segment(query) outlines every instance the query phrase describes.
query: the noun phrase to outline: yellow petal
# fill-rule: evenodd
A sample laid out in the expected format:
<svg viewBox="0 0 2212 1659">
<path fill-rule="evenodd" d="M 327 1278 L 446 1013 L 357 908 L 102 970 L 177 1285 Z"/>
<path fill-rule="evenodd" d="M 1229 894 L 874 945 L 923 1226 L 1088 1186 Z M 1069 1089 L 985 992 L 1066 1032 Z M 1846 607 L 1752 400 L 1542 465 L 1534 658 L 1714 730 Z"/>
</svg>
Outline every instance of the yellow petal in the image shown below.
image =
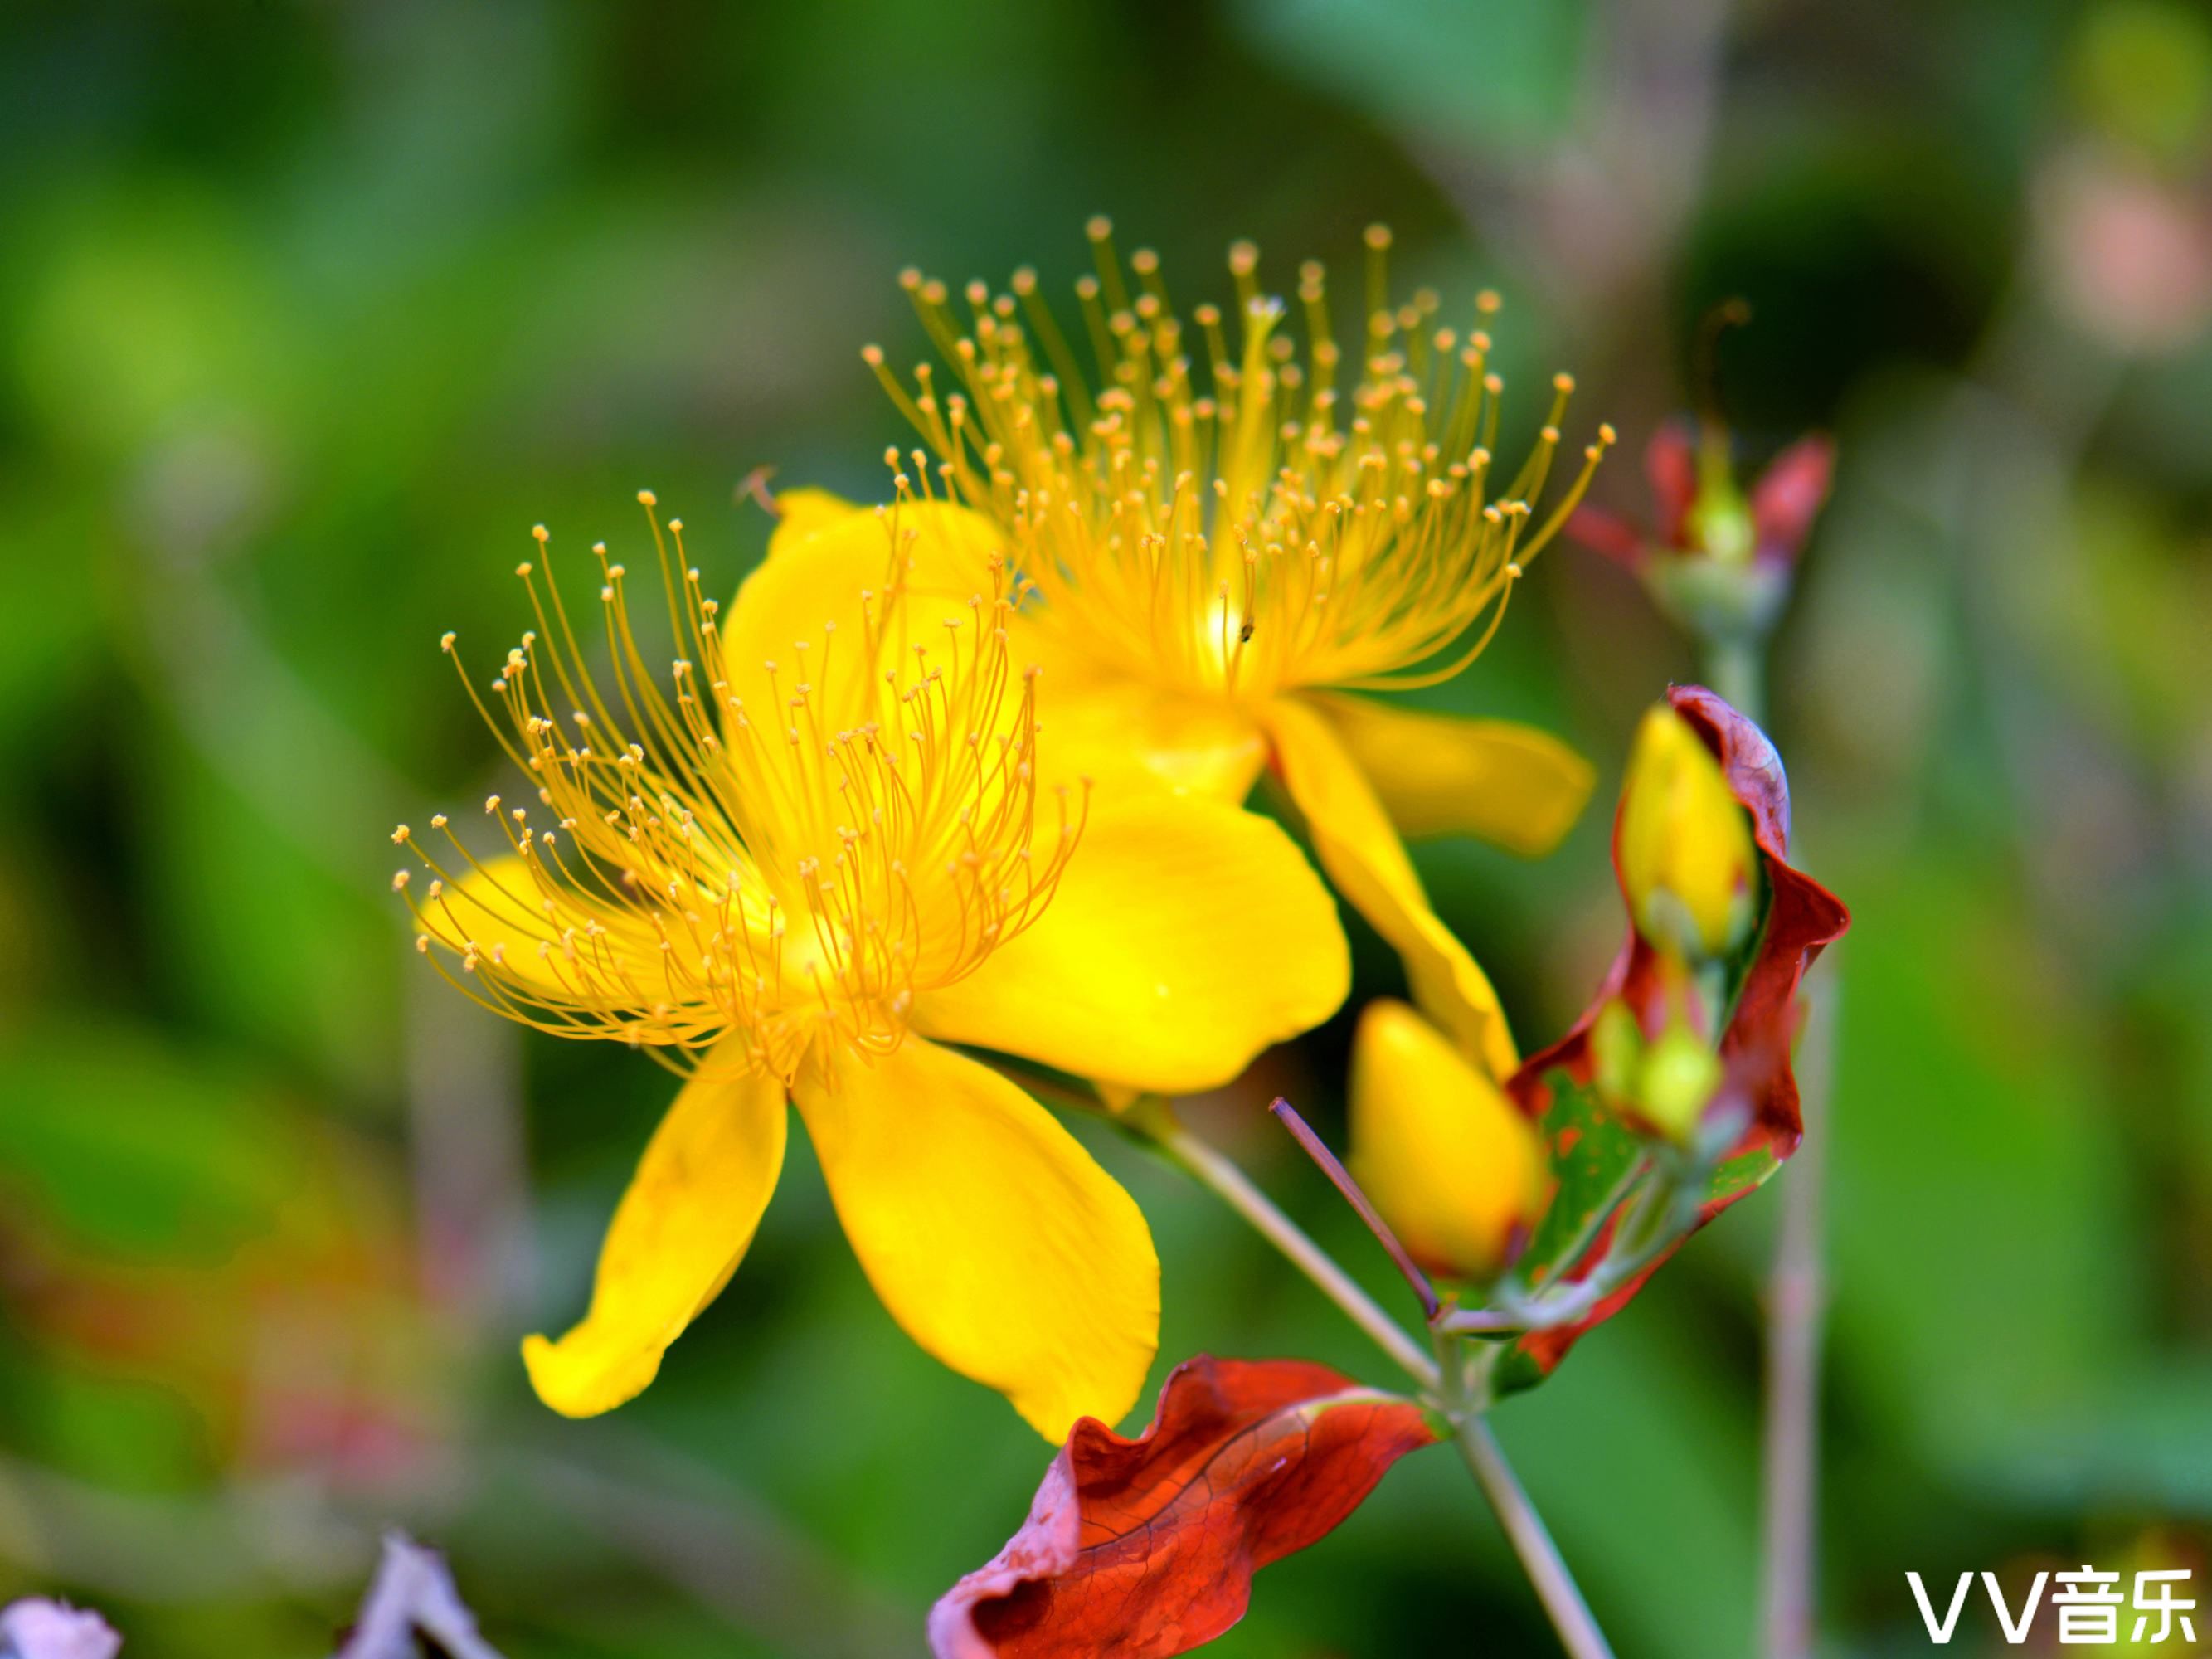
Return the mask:
<svg viewBox="0 0 2212 1659">
<path fill-rule="evenodd" d="M 1189 1093 L 1229 1082 L 1263 1048 L 1316 1025 L 1340 1007 L 1349 988 L 1348 952 L 1334 902 L 1305 858 L 1276 823 L 1206 798 L 1152 793 L 1096 801 L 1084 835 L 1044 914 L 965 980 L 916 998 L 916 1025 L 933 1035 L 1041 1060 L 1064 1070 L 1169 1093 Z"/>
<path fill-rule="evenodd" d="M 1014 1085 L 977 1062 L 915 1037 L 889 1055 L 871 1060 L 842 1049 L 824 1080 L 803 1079 L 794 1097 L 814 1141 L 838 1213 L 866 1275 L 893 1317 L 926 1350 L 958 1372 L 1003 1392 L 1026 1420 L 1056 1443 L 1082 1414 L 1115 1423 L 1133 1405 L 1158 1346 L 1158 1266 L 1146 1224 L 1133 1201 L 1052 1116 Z"/>
<path fill-rule="evenodd" d="M 1350 1084 L 1352 1164 L 1354 1176 L 1415 1259 L 1436 1272 L 1460 1278 L 1487 1278 L 1502 1267 L 1516 1233 L 1534 1224 L 1544 1205 L 1549 1171 L 1536 1127 L 1429 1023 L 1401 1001 L 1377 1000 L 1364 1010 L 1355 1037 Z"/>
<path fill-rule="evenodd" d="M 827 490 L 804 487 L 778 491 L 774 499 L 779 520 L 768 544 L 767 557 L 776 558 L 794 550 L 819 531 L 865 508 Z"/>
<path fill-rule="evenodd" d="M 1499 1078 L 1516 1069 L 1518 1056 L 1496 994 L 1472 957 L 1436 915 L 1381 803 L 1327 720 L 1309 704 L 1283 697 L 1268 705 L 1265 715 L 1286 787 L 1305 818 L 1320 861 L 1340 891 L 1401 955 L 1416 1000 L 1466 1053 Z"/>
<path fill-rule="evenodd" d="M 1509 721 L 1466 719 L 1401 709 L 1373 699 L 1327 694 L 1316 699 L 1376 791 L 1400 834 L 1411 839 L 1451 834 L 1473 835 L 1525 855 L 1548 853 L 1571 828 L 1589 797 L 1595 777 L 1591 765 L 1561 741 L 1540 729 Z"/>
<path fill-rule="evenodd" d="M 1249 708 L 1227 699 L 1190 693 L 1137 678 L 1088 655 L 1062 631 L 1025 609 L 1009 621 L 1009 654 L 1015 668 L 1039 667 L 1040 775 L 1049 784 L 1071 783 L 1087 776 L 1109 797 L 1160 787 L 1235 804 L 1243 802 L 1266 762 L 1266 737 Z"/>
<path fill-rule="evenodd" d="M 902 651 L 917 642 L 939 656 L 949 649 L 941 620 L 953 617 L 973 629 L 972 599 L 994 592 L 991 559 L 1003 539 L 992 522 L 964 509 L 933 503 L 908 503 L 895 509 L 859 509 L 840 514 L 807 508 L 789 538 L 780 529 L 770 556 L 746 579 L 720 623 L 733 690 L 755 721 L 781 715 L 782 704 L 802 682 L 813 687 L 817 708 L 832 722 L 842 718 L 883 665 L 867 645 L 877 625 L 886 629 L 881 649 Z M 884 598 L 896 586 L 912 597 L 892 614 Z"/>
<path fill-rule="evenodd" d="M 557 1342 L 533 1334 L 522 1346 L 532 1385 L 544 1403 L 565 1415 L 581 1418 L 607 1411 L 636 1395 L 654 1378 L 665 1350 L 726 1283 L 748 1247 L 780 1173 L 787 1128 L 784 1091 L 777 1081 L 743 1072 L 711 1054 L 700 1073 L 684 1086 L 658 1128 L 618 1208 L 603 1246 L 588 1315 Z"/>
<path fill-rule="evenodd" d="M 494 963 L 525 987 L 535 989 L 558 988 L 558 980 L 539 949 L 558 933 L 540 908 L 542 896 L 537 878 L 526 860 L 513 854 L 484 861 L 453 882 L 442 883 L 437 897 L 423 896 L 416 914 L 425 931 L 441 944 L 458 952 L 473 945 L 480 958 Z"/>
</svg>

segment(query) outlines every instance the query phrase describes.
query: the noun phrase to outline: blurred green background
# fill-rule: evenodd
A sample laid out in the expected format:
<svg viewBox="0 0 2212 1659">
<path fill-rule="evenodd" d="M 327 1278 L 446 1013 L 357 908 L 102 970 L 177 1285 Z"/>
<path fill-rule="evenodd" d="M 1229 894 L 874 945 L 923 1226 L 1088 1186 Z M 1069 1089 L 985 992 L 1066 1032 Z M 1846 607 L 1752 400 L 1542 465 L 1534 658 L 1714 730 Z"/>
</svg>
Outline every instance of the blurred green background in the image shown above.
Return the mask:
<svg viewBox="0 0 2212 1659">
<path fill-rule="evenodd" d="M 636 1405 L 578 1425 L 531 1399 L 514 1344 L 581 1310 L 599 1234 L 670 1087 L 631 1055 L 523 1038 L 447 993 L 415 957 L 389 888 L 389 827 L 505 786 L 436 637 L 513 635 L 528 531 L 633 539 L 649 483 L 726 586 L 758 556 L 769 523 L 734 488 L 752 467 L 867 495 L 900 428 L 856 349 L 922 350 L 893 273 L 1074 275 L 1092 211 L 1161 253 L 1182 299 L 1220 295 L 1224 245 L 1251 235 L 1276 285 L 1308 254 L 1353 271 L 1363 225 L 1393 223 L 1407 279 L 1507 295 L 1501 343 L 1533 422 L 1539 373 L 1565 365 L 1626 439 L 1597 495 L 1643 513 L 1637 454 L 1669 410 L 1718 406 L 1755 462 L 1812 427 L 1836 434 L 1842 466 L 1775 660 L 1774 724 L 1796 781 L 1801 860 L 1855 908 L 1841 970 L 1822 1620 L 1838 1654 L 1923 1650 L 1904 1575 L 2191 1551 L 2212 1509 L 2212 39 L 2201 6 L 1948 0 L 1896 9 L 1772 0 L 1310 0 L 770 7 L 94 2 L 7 7 L 0 29 L 0 1596 L 55 1589 L 107 1607 L 137 1655 L 320 1655 L 349 1615 L 386 1522 L 440 1543 L 494 1640 L 512 1656 L 868 1655 L 917 1651 L 921 1609 L 1018 1523 L 1047 1453 L 997 1398 L 927 1361 L 880 1311 L 841 1239 L 802 1140 L 750 1258 Z M 1756 1622 L 1758 1291 L 1777 1208 L 1772 1191 L 1728 1217 L 1498 1428 L 1625 1656 L 1746 1652 Z M 1605 852 L 1611 792 L 1636 712 L 1694 665 L 1626 574 L 1566 547 L 1539 566 L 1496 650 L 1435 702 L 1552 722 L 1599 762 L 1600 802 L 1562 852 L 1535 866 L 1465 844 L 1422 849 L 1442 908 L 1494 969 L 1531 1048 L 1581 1006 L 1620 927 Z M 1462 1469 L 1437 1452 L 1410 1461 L 1339 1534 L 1267 1574 L 1224 1656 L 1547 1652 L 1552 1638 Z M 1310 1354 L 1382 1379 L 1358 1336 L 1200 1191 L 1084 1128 L 1151 1214 L 1166 1267 L 1165 1353 Z M 1341 1018 L 1193 1116 L 1388 1296 L 1382 1264 L 1256 1107 L 1279 1089 L 1340 1139 Z M 1699 318 L 1741 295 L 1755 319 L 1700 353 Z M 1395 988 L 1395 962 L 1357 933 L 1360 996 Z"/>
</svg>

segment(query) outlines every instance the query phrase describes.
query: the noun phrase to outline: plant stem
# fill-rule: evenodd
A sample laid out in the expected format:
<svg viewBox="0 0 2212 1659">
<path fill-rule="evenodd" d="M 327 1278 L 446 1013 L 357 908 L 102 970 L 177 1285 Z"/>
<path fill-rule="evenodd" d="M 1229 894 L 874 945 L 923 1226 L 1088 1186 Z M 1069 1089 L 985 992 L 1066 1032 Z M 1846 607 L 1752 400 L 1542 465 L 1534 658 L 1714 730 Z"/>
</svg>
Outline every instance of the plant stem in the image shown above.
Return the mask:
<svg viewBox="0 0 2212 1659">
<path fill-rule="evenodd" d="M 1764 641 L 1731 638 L 1708 641 L 1704 655 L 1704 671 L 1709 688 L 1754 721 L 1764 725 Z"/>
<path fill-rule="evenodd" d="M 1769 1659 L 1808 1659 L 1814 1650 L 1817 1547 L 1820 1372 L 1826 1297 L 1823 1240 L 1823 1201 L 1833 1066 L 1834 994 L 1832 976 L 1808 991 L 1808 1012 L 1799 1064 L 1802 1138 L 1781 1194 L 1784 1201 L 1767 1285 L 1766 1413 L 1763 1433 L 1764 1650 Z"/>
<path fill-rule="evenodd" d="M 1823 1219 L 1829 1097 L 1832 1085 L 1832 995 L 1825 979 L 1808 992 L 1808 1015 L 1799 1065 L 1802 1139 L 1781 1189 L 1779 1228 L 1766 1284 L 1765 1403 L 1762 1451 L 1762 1643 L 1766 1659 L 1809 1659 L 1814 1646 L 1820 1452 L 1819 1408 L 1825 1296 Z M 1711 687 L 1756 722 L 1765 721 L 1763 642 L 1709 641 L 1705 665 Z"/>
<path fill-rule="evenodd" d="M 1223 1200 L 1278 1249 L 1431 1395 L 1454 1424 L 1455 1443 L 1510 1539 L 1571 1659 L 1611 1659 L 1610 1650 L 1553 1540 L 1470 1395 L 1463 1367 L 1455 1364 L 1447 1380 L 1445 1365 L 1429 1354 L 1227 1158 L 1182 1127 L 1164 1102 L 1152 1098 L 1133 1108 L 1120 1119 L 1124 1127 L 1145 1137 Z"/>
<path fill-rule="evenodd" d="M 1471 1414 L 1458 1423 L 1455 1442 L 1468 1466 L 1489 1501 L 1547 1612 L 1570 1659 L 1611 1659 L 1611 1650 L 1550 1536 L 1483 1417 Z"/>
<path fill-rule="evenodd" d="M 1420 1301 L 1425 1316 L 1433 1324 L 1440 1308 L 1439 1298 L 1426 1275 L 1341 1163 L 1285 1098 L 1278 1097 L 1270 1110 L 1282 1122 L 1379 1242 Z"/>
<path fill-rule="evenodd" d="M 1412 1376 L 1431 1390 L 1440 1383 L 1440 1369 L 1431 1356 L 1226 1157 L 1191 1133 L 1162 1108 L 1133 1124 L 1194 1177 L 1210 1188 L 1255 1228 Z"/>
</svg>

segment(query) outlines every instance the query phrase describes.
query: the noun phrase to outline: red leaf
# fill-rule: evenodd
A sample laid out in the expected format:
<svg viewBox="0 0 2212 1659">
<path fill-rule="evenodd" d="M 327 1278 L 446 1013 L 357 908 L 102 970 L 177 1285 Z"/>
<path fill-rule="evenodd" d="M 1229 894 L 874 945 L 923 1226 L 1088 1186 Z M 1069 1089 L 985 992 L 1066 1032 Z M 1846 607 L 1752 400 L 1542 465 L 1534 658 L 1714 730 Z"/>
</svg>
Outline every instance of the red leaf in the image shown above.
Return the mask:
<svg viewBox="0 0 2212 1659">
<path fill-rule="evenodd" d="M 1641 532 L 1633 523 L 1612 510 L 1585 502 L 1573 509 L 1565 527 L 1568 536 L 1632 572 L 1640 571 L 1648 560 L 1648 551 Z"/>
<path fill-rule="evenodd" d="M 1218 1360 L 1202 1354 L 1177 1367 L 1163 1388 L 1154 1421 L 1137 1440 L 1122 1439 L 1094 1419 L 1082 1419 L 1046 1474 L 1024 1524 L 993 1562 L 964 1577 L 932 1610 L 928 1634 L 937 1659 L 1164 1659 L 1213 1639 L 1243 1616 L 1255 1571 L 1313 1543 L 1345 1521 L 1399 1457 L 1438 1437 L 1429 1417 L 1416 1401 L 1358 1385 L 1329 1368 L 1308 1362 Z"/>
<path fill-rule="evenodd" d="M 1698 495 L 1695 435 L 1686 420 L 1673 419 L 1662 423 L 1648 443 L 1644 459 L 1647 481 L 1652 492 L 1656 520 L 1654 532 L 1659 545 L 1680 550 L 1689 549 L 1688 519 Z"/>
<path fill-rule="evenodd" d="M 1816 434 L 1800 440 L 1776 458 L 1752 491 L 1750 503 L 1754 522 L 1754 544 L 1761 561 L 1795 562 L 1828 494 L 1832 477 L 1834 457 L 1833 442 L 1825 435 Z"/>
<path fill-rule="evenodd" d="M 1733 793 L 1750 816 L 1770 895 L 1765 923 L 1718 1049 L 1724 1066 L 1721 1092 L 1749 1108 L 1747 1127 L 1728 1157 L 1762 1151 L 1782 1161 L 1794 1154 L 1802 1133 L 1798 1091 L 1790 1060 L 1801 1012 L 1797 990 L 1807 968 L 1849 927 L 1849 912 L 1832 893 L 1787 862 L 1790 812 L 1787 781 L 1779 756 L 1760 728 L 1714 693 L 1700 686 L 1670 687 L 1669 702 L 1715 752 Z M 1516 1103 L 1540 1121 L 1553 1100 L 1547 1077 L 1560 1069 L 1583 1084 L 1593 1075 L 1589 1036 L 1601 1010 L 1618 997 L 1636 1012 L 1647 1033 L 1656 1032 L 1667 1016 L 1655 951 L 1633 929 L 1592 1004 L 1565 1036 L 1528 1060 L 1506 1086 Z M 1529 1334 L 1519 1346 L 1547 1373 L 1581 1336 L 1619 1311 L 1635 1296 L 1662 1259 L 1598 1304 L 1584 1321 Z M 1580 1279 L 1602 1255 L 1610 1225 L 1562 1279 Z M 1702 1225 L 1752 1189 L 1747 1187 L 1708 1202 L 1699 1220 Z"/>
</svg>

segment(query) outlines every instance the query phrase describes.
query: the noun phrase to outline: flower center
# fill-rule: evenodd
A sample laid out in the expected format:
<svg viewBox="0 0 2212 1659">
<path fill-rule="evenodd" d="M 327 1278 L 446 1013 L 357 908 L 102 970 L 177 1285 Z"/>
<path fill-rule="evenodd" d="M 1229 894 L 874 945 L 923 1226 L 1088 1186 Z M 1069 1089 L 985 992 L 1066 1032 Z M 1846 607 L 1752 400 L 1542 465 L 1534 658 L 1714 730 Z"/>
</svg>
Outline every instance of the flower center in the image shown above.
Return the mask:
<svg viewBox="0 0 2212 1659">
<path fill-rule="evenodd" d="M 1558 375 L 1547 419 L 1526 462 L 1502 483 L 1493 460 L 1504 380 L 1491 367 L 1490 334 L 1437 325 L 1439 298 L 1426 289 L 1394 307 L 1385 270 L 1388 232 L 1370 229 L 1367 315 L 1357 383 L 1341 388 L 1322 266 L 1303 265 L 1298 290 L 1309 344 L 1302 360 L 1279 301 L 1261 294 L 1251 244 L 1231 249 L 1239 334 L 1233 350 L 1214 306 L 1193 311 L 1207 362 L 1201 388 L 1187 335 L 1148 250 L 1132 257 L 1133 291 L 1101 220 L 1090 227 L 1099 273 L 1077 284 L 1097 373 L 1086 378 L 1028 270 L 1016 273 L 1010 295 L 969 284 L 967 331 L 952 318 L 945 284 L 909 271 L 902 279 L 959 386 L 940 398 L 931 365 L 918 366 L 910 392 L 872 346 L 864 355 L 937 454 L 947 489 L 1006 526 L 1020 575 L 1044 601 L 1041 618 L 1081 649 L 1132 673 L 1191 689 L 1256 696 L 1304 684 L 1398 690 L 1449 678 L 1480 652 L 1498 626 L 1515 582 L 1579 501 L 1613 432 L 1603 426 L 1563 499 L 1539 518 L 1573 382 Z M 1476 298 L 1477 319 L 1486 321 L 1499 302 L 1488 292 Z"/>
<path fill-rule="evenodd" d="M 1042 910 L 1080 834 L 1082 814 L 1060 794 L 1053 826 L 1038 825 L 1034 677 L 1012 673 L 1003 623 L 1009 605 L 1003 573 L 933 641 L 908 640 L 902 574 L 912 532 L 887 508 L 883 583 L 787 656 L 756 665 L 730 661 L 718 611 L 684 560 L 680 520 L 663 527 L 644 492 L 678 651 L 665 693 L 649 670 L 633 625 L 628 573 L 598 544 L 608 670 L 592 676 L 551 574 L 548 533 L 538 527 L 539 558 L 520 567 L 539 625 L 507 653 L 488 700 L 461 678 L 510 756 L 530 776 L 549 822 L 488 799 L 516 861 L 480 865 L 436 817 L 462 862 L 448 867 L 423 854 L 433 878 L 416 910 L 419 949 L 454 957 L 471 994 L 505 1015 L 562 1036 L 623 1038 L 681 1064 L 736 1030 L 754 1065 L 789 1079 L 823 1042 L 887 1052 L 903 1038 L 915 994 L 961 979 Z M 825 611 L 852 596 L 824 592 Z"/>
</svg>

